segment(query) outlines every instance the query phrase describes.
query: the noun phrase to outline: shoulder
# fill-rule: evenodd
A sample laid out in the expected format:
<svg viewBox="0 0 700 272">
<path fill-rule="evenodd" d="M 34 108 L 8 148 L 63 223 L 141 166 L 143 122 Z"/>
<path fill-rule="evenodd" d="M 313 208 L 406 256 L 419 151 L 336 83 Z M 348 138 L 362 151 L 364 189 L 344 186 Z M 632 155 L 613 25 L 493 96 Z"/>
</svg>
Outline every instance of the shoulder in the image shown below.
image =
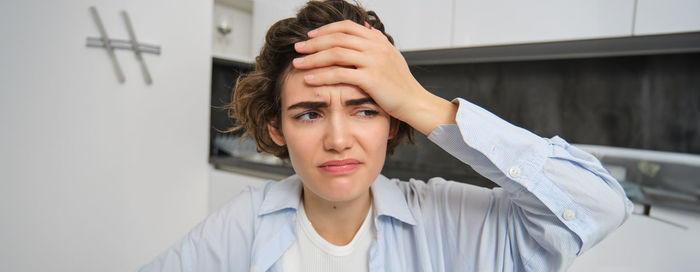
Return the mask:
<svg viewBox="0 0 700 272">
<path fill-rule="evenodd" d="M 211 233 L 226 233 L 232 231 L 248 233 L 252 230 L 256 220 L 256 217 L 263 202 L 266 193 L 269 189 L 277 181 L 266 181 L 264 185 L 258 187 L 250 185 L 246 187 L 227 203 L 218 210 L 210 214 L 207 218 L 199 227 L 203 228 L 200 234 Z"/>
<path fill-rule="evenodd" d="M 261 219 L 264 215 L 273 214 L 277 211 L 289 208 L 296 208 L 301 194 L 301 180 L 295 175 L 294 175 L 278 181 L 267 180 L 262 186 L 247 186 L 237 195 L 219 210 L 215 213 L 235 221 L 255 221 Z"/>
<path fill-rule="evenodd" d="M 223 213 L 227 214 L 232 213 L 240 213 L 242 208 L 248 208 L 252 210 L 257 210 L 262 203 L 266 193 L 277 181 L 268 180 L 264 182 L 263 186 L 257 186 L 249 185 L 245 187 L 227 203 L 218 210 L 217 213 Z"/>
</svg>

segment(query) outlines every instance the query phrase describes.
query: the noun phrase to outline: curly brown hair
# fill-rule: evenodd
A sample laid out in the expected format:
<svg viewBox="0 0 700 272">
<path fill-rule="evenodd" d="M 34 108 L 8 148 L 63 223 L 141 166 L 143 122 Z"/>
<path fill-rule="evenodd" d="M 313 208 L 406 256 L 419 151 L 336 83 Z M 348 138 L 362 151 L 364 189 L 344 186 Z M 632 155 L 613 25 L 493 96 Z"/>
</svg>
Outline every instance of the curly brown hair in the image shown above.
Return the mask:
<svg viewBox="0 0 700 272">
<path fill-rule="evenodd" d="M 266 35 L 265 42 L 259 54 L 256 58 L 255 69 L 251 72 L 238 78 L 235 87 L 233 95 L 233 101 L 224 108 L 228 110 L 229 117 L 236 120 L 236 125 L 225 132 L 230 132 L 244 129 L 243 137 L 250 136 L 255 140 L 258 152 L 267 152 L 285 160 L 290 157 L 286 146 L 278 146 L 271 138 L 268 131 L 268 124 L 278 128 L 281 114 L 281 87 L 286 75 L 293 67 L 291 63 L 293 59 L 303 55 L 295 51 L 294 44 L 308 39 L 307 32 L 327 24 L 339 21 L 350 20 L 362 25 L 366 22 L 383 33 L 393 45 L 393 38 L 384 31 L 384 26 L 374 11 L 366 11 L 358 4 L 351 4 L 342 0 L 327 0 L 325 1 L 310 1 L 298 11 L 297 16 L 281 20 L 272 25 Z M 404 122 L 400 122 L 397 134 L 388 141 L 387 154 L 391 155 L 396 147 L 406 138 L 413 144 L 413 128 Z"/>
</svg>

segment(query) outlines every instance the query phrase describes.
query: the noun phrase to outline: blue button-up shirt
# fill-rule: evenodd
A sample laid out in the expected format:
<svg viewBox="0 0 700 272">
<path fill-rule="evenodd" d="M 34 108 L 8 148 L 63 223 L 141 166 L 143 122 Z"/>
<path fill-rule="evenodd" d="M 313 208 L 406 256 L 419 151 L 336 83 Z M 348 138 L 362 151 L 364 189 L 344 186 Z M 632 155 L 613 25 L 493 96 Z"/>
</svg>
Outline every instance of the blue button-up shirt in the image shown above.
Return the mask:
<svg viewBox="0 0 700 272">
<path fill-rule="evenodd" d="M 371 187 L 375 216 L 376 238 L 370 250 L 369 271 L 564 271 L 578 255 L 590 248 L 623 223 L 631 212 L 633 206 L 618 183 L 601 165 L 595 157 L 569 144 L 559 137 L 543 138 L 507 122 L 487 111 L 463 99 L 455 99 L 459 106 L 455 125 L 440 125 L 429 135 L 429 139 L 482 175 L 499 184 L 500 188 L 489 189 L 437 178 L 430 179 L 427 183 L 419 180 L 401 181 L 378 176 Z M 295 175 L 278 182 L 270 181 L 261 189 L 248 188 L 219 211 L 213 214 L 151 263 L 142 267 L 142 271 L 281 271 L 280 257 L 296 238 L 294 221 L 301 197 L 302 185 L 299 177 Z"/>
</svg>

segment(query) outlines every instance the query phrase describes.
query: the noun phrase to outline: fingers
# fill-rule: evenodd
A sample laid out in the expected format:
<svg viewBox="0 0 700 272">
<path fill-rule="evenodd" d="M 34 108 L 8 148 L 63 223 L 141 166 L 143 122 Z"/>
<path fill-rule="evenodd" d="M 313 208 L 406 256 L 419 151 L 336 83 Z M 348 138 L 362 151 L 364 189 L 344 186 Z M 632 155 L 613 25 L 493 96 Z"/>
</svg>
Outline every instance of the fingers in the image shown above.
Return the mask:
<svg viewBox="0 0 700 272">
<path fill-rule="evenodd" d="M 325 85 L 344 84 L 348 84 L 357 86 L 362 88 L 361 72 L 354 68 L 337 66 L 333 66 L 322 69 L 318 69 L 314 73 L 304 76 L 304 81 L 308 84 L 316 86 Z"/>
<path fill-rule="evenodd" d="M 347 66 L 360 67 L 365 65 L 366 56 L 360 52 L 355 50 L 339 47 L 334 47 L 307 56 L 294 59 L 293 62 L 294 67 L 298 69 L 310 69 L 334 65 Z"/>
<path fill-rule="evenodd" d="M 346 20 L 325 25 L 312 31 L 308 34 L 311 39 L 301 42 L 295 44 L 295 50 L 300 53 L 311 55 L 293 60 L 294 67 L 298 69 L 308 69 L 332 65 L 351 66 L 359 67 L 365 64 L 369 55 L 365 57 L 362 53 L 376 50 L 387 46 L 393 48 L 390 44 L 381 44 L 387 42 L 386 38 L 379 30 L 372 28 L 366 21 L 364 26 L 349 20 Z M 378 41 L 377 37 L 381 37 Z"/>
<path fill-rule="evenodd" d="M 363 48 L 367 48 L 369 44 L 368 41 L 360 37 L 343 33 L 334 33 L 321 36 L 302 42 L 295 43 L 295 50 L 300 53 L 307 54 L 313 53 L 335 47 L 339 47 L 356 50 L 357 51 L 363 51 Z"/>
</svg>

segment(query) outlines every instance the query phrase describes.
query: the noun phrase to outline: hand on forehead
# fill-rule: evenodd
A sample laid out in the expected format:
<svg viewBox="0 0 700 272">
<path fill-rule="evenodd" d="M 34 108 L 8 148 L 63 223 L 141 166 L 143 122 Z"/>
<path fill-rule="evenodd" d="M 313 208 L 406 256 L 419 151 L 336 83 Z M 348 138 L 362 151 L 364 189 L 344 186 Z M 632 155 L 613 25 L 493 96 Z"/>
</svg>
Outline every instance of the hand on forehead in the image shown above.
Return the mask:
<svg viewBox="0 0 700 272">
<path fill-rule="evenodd" d="M 349 20 L 328 24 L 308 33 L 309 40 L 295 44 L 295 51 L 305 55 L 293 60 L 294 69 L 309 70 L 304 79 L 306 83 L 316 86 L 341 83 L 350 84 L 357 86 L 371 97 L 375 103 L 392 116 L 401 120 L 409 119 L 415 110 L 413 105 L 425 102 L 427 96 L 431 96 L 412 75 L 408 66 L 402 55 L 381 31 L 371 27 L 367 24 L 361 25 Z M 327 68 L 317 70 L 314 68 Z"/>
</svg>

